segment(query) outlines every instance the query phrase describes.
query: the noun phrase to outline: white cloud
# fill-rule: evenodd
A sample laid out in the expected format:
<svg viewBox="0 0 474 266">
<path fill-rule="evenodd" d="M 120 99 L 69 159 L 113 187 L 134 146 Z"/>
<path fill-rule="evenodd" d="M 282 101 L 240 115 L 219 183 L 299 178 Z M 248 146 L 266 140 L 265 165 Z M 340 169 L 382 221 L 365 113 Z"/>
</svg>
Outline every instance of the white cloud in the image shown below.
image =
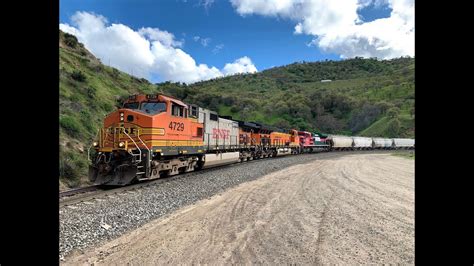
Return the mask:
<svg viewBox="0 0 474 266">
<path fill-rule="evenodd" d="M 359 0 L 358 5 L 359 5 L 359 9 L 364 8 L 369 6 L 373 6 L 374 8 L 378 8 L 389 4 L 389 1 L 387 0 Z"/>
<path fill-rule="evenodd" d="M 146 28 L 142 28 L 139 30 L 139 34 L 148 39 L 152 41 L 158 41 L 163 44 L 167 46 L 178 47 L 182 47 L 184 42 L 180 41 L 176 41 L 173 34 L 166 31 L 162 31 L 157 28 L 152 28 L 148 27 Z"/>
<path fill-rule="evenodd" d="M 194 82 L 223 76 L 228 73 L 224 68 L 222 71 L 215 67 L 210 67 L 205 64 L 197 64 L 191 56 L 178 47 L 183 46 L 183 41 L 177 41 L 172 33 L 155 28 L 144 27 L 136 31 L 123 24 L 115 24 L 107 25 L 107 19 L 102 16 L 86 12 L 77 12 L 71 19 L 74 26 L 66 24 L 60 24 L 60 29 L 77 37 L 80 42 L 84 43 L 85 47 L 104 62 L 108 63 L 124 72 L 131 73 L 135 76 L 149 78 L 153 75 L 158 75 L 161 79 L 166 80 L 190 83 Z M 246 72 L 254 72 L 255 66 L 251 63 L 245 66 Z M 235 60 L 233 64 L 242 59 Z"/>
<path fill-rule="evenodd" d="M 202 46 L 207 47 L 210 42 L 211 42 L 211 38 L 201 38 L 201 42 Z"/>
<path fill-rule="evenodd" d="M 199 5 L 204 6 L 205 9 L 207 10 L 212 6 L 215 1 L 216 0 L 200 0 L 199 3 Z"/>
<path fill-rule="evenodd" d="M 206 38 L 198 36 L 194 36 L 193 39 L 196 42 L 200 41 L 201 45 L 205 47 L 207 47 L 209 43 L 210 43 L 212 39 L 210 38 Z"/>
<path fill-rule="evenodd" d="M 254 14 L 287 18 L 296 22 L 294 34 L 306 34 L 316 36 L 310 44 L 320 47 L 324 51 L 338 54 L 345 59 L 357 56 L 385 58 L 390 58 L 408 55 L 414 56 L 414 0 L 305 0 L 264 0 L 260 1 L 244 0 L 230 0 L 233 6 L 240 15 L 244 16 Z M 391 17 L 378 19 L 370 22 L 363 22 L 357 13 L 359 9 L 372 5 L 378 7 L 387 4 L 392 8 Z"/>
<path fill-rule="evenodd" d="M 76 28 L 72 27 L 67 24 L 60 24 L 60 29 L 65 32 L 73 35 L 78 36 L 79 34 L 79 33 Z"/>
<path fill-rule="evenodd" d="M 212 51 L 215 55 L 216 54 L 220 52 L 220 50 L 224 48 L 224 44 L 219 44 L 217 45 L 216 45 Z"/>
<path fill-rule="evenodd" d="M 243 57 L 236 60 L 232 63 L 228 63 L 224 66 L 223 73 L 226 75 L 231 75 L 241 73 L 253 73 L 257 72 L 257 70 L 255 66 L 252 62 L 250 58 L 246 56 Z"/>
</svg>

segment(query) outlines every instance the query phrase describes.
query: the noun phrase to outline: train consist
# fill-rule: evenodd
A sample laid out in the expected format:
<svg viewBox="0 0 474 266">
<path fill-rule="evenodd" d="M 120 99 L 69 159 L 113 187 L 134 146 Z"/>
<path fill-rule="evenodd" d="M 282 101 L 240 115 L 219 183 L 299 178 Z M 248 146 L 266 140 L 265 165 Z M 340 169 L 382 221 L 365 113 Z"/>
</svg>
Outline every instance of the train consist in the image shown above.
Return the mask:
<svg viewBox="0 0 474 266">
<path fill-rule="evenodd" d="M 414 148 L 414 139 L 388 139 L 315 134 L 310 132 L 293 129 L 287 131 L 253 122 L 238 121 L 226 116 L 219 116 L 216 112 L 193 105 L 187 104 L 175 98 L 161 94 L 151 95 L 132 95 L 124 102 L 123 107 L 109 114 L 104 121 L 104 127 L 99 130 L 98 137 L 89 150 L 89 179 L 97 185 L 125 185 L 139 181 L 153 179 L 220 165 L 263 158 L 321 151 L 346 150 Z"/>
</svg>

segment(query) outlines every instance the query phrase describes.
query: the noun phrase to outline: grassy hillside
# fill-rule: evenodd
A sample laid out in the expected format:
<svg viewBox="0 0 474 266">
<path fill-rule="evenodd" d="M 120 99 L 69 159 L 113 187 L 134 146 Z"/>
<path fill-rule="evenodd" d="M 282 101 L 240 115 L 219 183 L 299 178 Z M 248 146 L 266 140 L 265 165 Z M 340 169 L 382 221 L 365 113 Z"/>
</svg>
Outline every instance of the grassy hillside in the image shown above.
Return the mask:
<svg viewBox="0 0 474 266">
<path fill-rule="evenodd" d="M 147 80 L 134 78 L 129 75 L 110 67 L 105 66 L 79 43 L 74 36 L 60 32 L 60 82 L 59 86 L 60 98 L 60 129 L 60 174 L 63 185 L 76 186 L 85 180 L 80 178 L 85 176 L 87 172 L 87 150 L 94 139 L 105 115 L 116 108 L 117 100 L 134 93 L 151 93 L 156 91 L 156 86 L 151 84 Z"/>
<path fill-rule="evenodd" d="M 304 62 L 274 68 L 253 74 L 238 75 L 190 84 L 172 83 L 151 84 L 146 79 L 138 79 L 111 67 L 105 66 L 79 43 L 75 37 L 60 31 L 60 85 L 60 182 L 62 186 L 76 186 L 83 182 L 87 173 L 87 150 L 95 136 L 104 116 L 118 106 L 121 98 L 136 93 L 155 93 L 159 91 L 179 97 L 185 101 L 218 111 L 222 115 L 230 115 L 237 119 L 260 122 L 285 128 L 298 128 L 306 130 L 359 135 L 393 137 L 414 137 L 414 58 L 403 58 L 385 61 L 358 58 L 344 61 Z M 320 82 L 328 79 L 332 82 Z"/>
<path fill-rule="evenodd" d="M 414 137 L 414 58 L 403 58 L 385 61 L 378 61 L 374 59 L 357 59 L 309 63 L 304 62 L 271 69 L 254 74 L 239 75 L 196 83 L 191 85 L 171 83 L 157 84 L 161 90 L 179 97 L 186 101 L 217 110 L 223 115 L 228 115 L 240 119 L 260 122 L 285 128 L 295 127 L 307 130 L 346 134 L 359 134 L 376 122 L 394 121 L 391 126 L 375 133 L 380 136 L 392 137 L 399 136 Z M 331 80 L 331 82 L 321 82 L 321 80 Z"/>
</svg>

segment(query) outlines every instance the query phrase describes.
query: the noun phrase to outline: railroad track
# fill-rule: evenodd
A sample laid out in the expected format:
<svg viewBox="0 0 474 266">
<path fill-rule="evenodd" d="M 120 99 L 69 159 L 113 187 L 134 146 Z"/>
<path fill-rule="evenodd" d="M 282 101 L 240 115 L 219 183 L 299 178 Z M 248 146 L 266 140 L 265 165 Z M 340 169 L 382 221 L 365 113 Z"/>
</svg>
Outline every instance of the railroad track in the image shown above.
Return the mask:
<svg viewBox="0 0 474 266">
<path fill-rule="evenodd" d="M 60 207 L 73 205 L 79 203 L 101 198 L 106 197 L 107 196 L 134 190 L 141 188 L 185 178 L 195 175 L 230 167 L 236 164 L 240 164 L 244 163 L 247 164 L 259 162 L 262 159 L 257 159 L 255 160 L 247 161 L 230 164 L 181 174 L 169 177 L 151 180 L 143 181 L 139 183 L 125 186 L 123 187 L 110 187 L 92 186 L 60 192 L 60 202 L 59 200 Z M 344 154 L 378 153 L 405 152 L 413 152 L 413 150 L 361 150 L 353 151 L 347 150 L 349 151 L 323 152 L 304 155 L 312 155 L 327 154 L 326 158 L 332 158 Z M 266 159 L 278 160 L 286 156 L 279 157 L 265 158 Z"/>
<path fill-rule="evenodd" d="M 134 190 L 152 185 L 157 184 L 168 182 L 179 179 L 184 178 L 203 173 L 225 168 L 230 167 L 235 164 L 239 164 L 239 162 L 231 164 L 224 165 L 192 172 L 186 173 L 181 174 L 169 177 L 156 179 L 152 180 L 143 181 L 139 183 L 125 186 L 121 187 L 110 187 L 96 186 L 86 187 L 81 189 L 69 190 L 62 193 L 68 193 L 68 196 L 60 196 L 60 207 L 72 205 L 79 203 L 104 197 L 110 195 L 116 194 L 128 191 Z M 251 161 L 247 161 L 242 163 L 253 163 L 261 160 L 253 160 Z M 281 157 L 271 158 L 274 159 L 283 158 Z"/>
<path fill-rule="evenodd" d="M 99 189 L 99 187 L 94 185 L 92 186 L 85 187 L 74 189 L 69 190 L 61 192 L 60 193 L 60 199 L 66 197 L 68 197 L 83 193 L 95 191 Z"/>
</svg>

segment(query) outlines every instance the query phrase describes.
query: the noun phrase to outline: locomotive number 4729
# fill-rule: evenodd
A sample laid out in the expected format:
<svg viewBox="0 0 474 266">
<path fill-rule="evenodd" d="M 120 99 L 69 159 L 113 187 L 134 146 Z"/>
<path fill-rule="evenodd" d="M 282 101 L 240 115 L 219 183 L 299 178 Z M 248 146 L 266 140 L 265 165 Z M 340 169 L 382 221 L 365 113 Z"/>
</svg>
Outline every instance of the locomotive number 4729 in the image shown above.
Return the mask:
<svg viewBox="0 0 474 266">
<path fill-rule="evenodd" d="M 169 127 L 171 130 L 184 131 L 184 123 L 174 122 L 170 122 Z"/>
</svg>

